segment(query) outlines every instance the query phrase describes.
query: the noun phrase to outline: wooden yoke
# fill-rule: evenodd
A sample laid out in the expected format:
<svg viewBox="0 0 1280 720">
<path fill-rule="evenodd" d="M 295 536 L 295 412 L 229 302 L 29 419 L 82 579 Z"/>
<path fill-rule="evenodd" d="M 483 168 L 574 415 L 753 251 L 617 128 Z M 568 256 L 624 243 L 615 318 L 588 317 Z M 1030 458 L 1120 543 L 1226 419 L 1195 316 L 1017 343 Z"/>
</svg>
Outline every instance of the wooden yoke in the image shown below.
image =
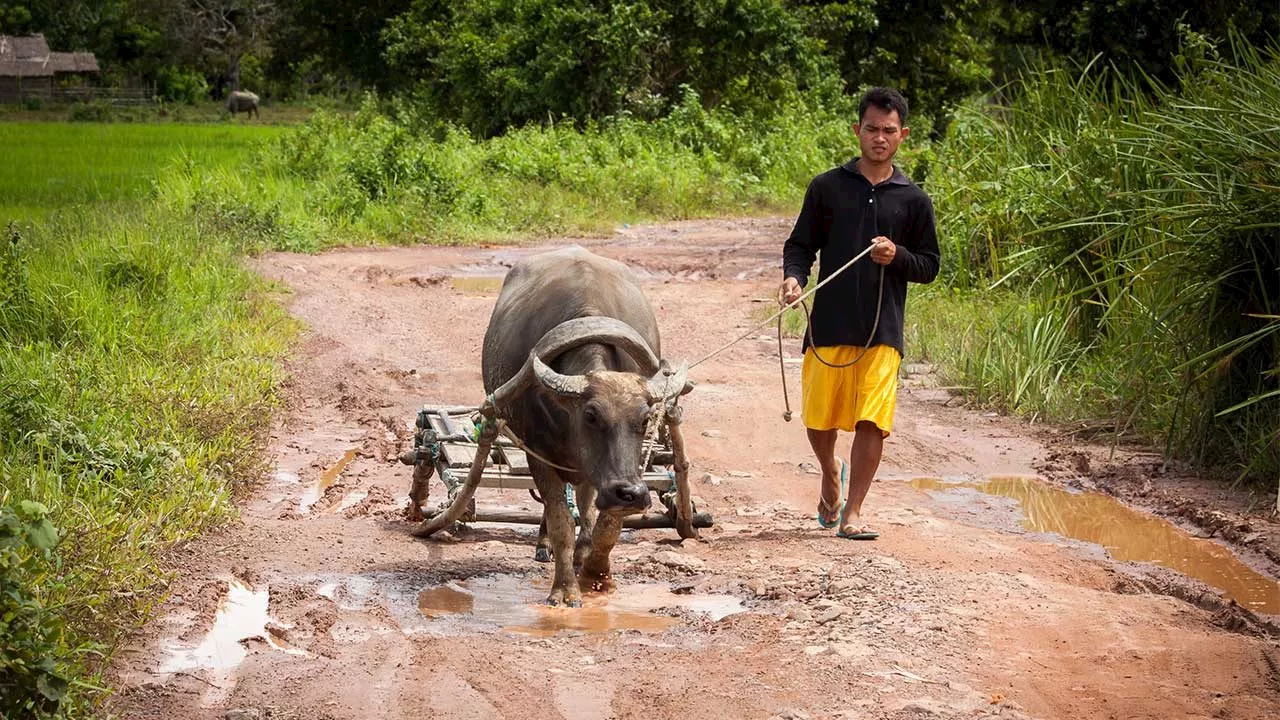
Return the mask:
<svg viewBox="0 0 1280 720">
<path fill-rule="evenodd" d="M 479 409 L 483 419 L 478 439 L 476 453 L 465 483 L 460 487 L 447 508 L 432 517 L 425 520 L 410 533 L 416 537 L 428 537 L 440 530 L 450 527 L 461 518 L 468 507 L 481 481 L 484 468 L 499 431 L 499 421 L 495 418 L 496 412 L 491 395 Z"/>
</svg>

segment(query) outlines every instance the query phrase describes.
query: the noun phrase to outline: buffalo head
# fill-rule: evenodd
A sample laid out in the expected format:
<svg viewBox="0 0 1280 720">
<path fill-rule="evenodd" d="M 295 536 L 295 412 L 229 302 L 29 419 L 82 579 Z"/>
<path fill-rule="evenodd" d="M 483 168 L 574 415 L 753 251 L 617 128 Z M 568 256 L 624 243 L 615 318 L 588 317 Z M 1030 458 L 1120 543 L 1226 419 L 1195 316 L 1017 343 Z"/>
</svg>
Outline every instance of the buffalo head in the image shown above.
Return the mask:
<svg viewBox="0 0 1280 720">
<path fill-rule="evenodd" d="M 660 364 L 650 347 L 633 328 L 618 320 L 606 317 L 583 317 L 564 322 L 548 332 L 532 350 L 519 373 L 494 392 L 496 406 L 501 407 L 512 398 L 531 390 L 549 395 L 570 416 L 556 443 L 566 450 L 561 456 L 571 457 L 577 471 L 591 479 L 597 491 L 595 504 L 599 510 L 625 513 L 642 511 L 650 506 L 649 492 L 642 476 L 643 441 L 650 418 L 664 410 L 666 403 L 692 390 L 685 369 L 673 370 L 664 362 Z M 606 363 L 594 363 L 595 368 L 582 374 L 563 374 L 546 364 L 570 350 L 592 351 L 583 346 L 598 346 L 597 356 L 612 355 L 613 349 L 631 358 L 639 372 L 610 369 Z"/>
<path fill-rule="evenodd" d="M 630 372 L 600 370 L 581 375 L 563 375 L 533 356 L 533 370 L 538 386 L 553 396 L 568 411 L 570 419 L 566 441 L 578 449 L 580 471 L 592 480 L 596 488 L 596 507 L 602 511 L 627 512 L 645 511 L 650 505 L 650 494 L 642 476 L 643 443 L 649 426 L 665 409 L 666 403 L 690 390 L 684 371 L 674 372 L 664 363 L 649 377 Z"/>
</svg>

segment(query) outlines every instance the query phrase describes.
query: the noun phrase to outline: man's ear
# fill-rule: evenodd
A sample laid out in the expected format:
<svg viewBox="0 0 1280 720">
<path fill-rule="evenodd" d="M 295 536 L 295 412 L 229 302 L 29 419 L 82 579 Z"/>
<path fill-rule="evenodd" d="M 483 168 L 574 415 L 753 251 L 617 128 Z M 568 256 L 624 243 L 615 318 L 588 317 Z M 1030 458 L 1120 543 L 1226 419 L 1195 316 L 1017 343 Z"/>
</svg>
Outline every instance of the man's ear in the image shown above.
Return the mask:
<svg viewBox="0 0 1280 720">
<path fill-rule="evenodd" d="M 860 122 L 855 122 L 852 126 L 853 131 L 856 137 L 860 135 Z"/>
<path fill-rule="evenodd" d="M 902 140 L 905 140 L 909 136 L 910 132 L 910 127 L 902 127 L 900 135 Z"/>
</svg>

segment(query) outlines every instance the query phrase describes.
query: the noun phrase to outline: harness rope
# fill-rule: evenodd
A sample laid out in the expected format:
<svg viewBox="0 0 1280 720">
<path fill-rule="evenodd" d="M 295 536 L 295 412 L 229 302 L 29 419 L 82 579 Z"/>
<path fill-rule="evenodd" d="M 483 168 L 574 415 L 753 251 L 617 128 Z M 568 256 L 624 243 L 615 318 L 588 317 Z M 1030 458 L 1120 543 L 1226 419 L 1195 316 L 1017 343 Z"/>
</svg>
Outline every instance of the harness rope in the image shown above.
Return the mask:
<svg viewBox="0 0 1280 720">
<path fill-rule="evenodd" d="M 735 339 L 706 355 L 689 365 L 690 370 L 695 367 L 751 336 L 756 331 L 780 318 L 788 310 L 795 308 L 841 274 L 855 263 L 871 252 L 875 245 L 873 244 L 847 262 L 825 279 L 793 301 L 785 305 L 776 313 Z"/>
<path fill-rule="evenodd" d="M 674 405 L 668 406 L 674 400 L 678 400 L 680 388 L 668 395 L 661 395 L 651 403 L 650 411 L 646 421 L 645 437 L 642 441 L 642 459 L 640 465 L 641 474 L 646 471 L 657 443 L 663 425 L 674 409 Z M 554 463 L 530 448 L 503 422 L 498 423 L 498 432 L 510 440 L 521 450 L 550 467 L 568 472 L 577 472 L 576 469 Z M 492 395 L 486 399 L 496 409 Z"/>
<path fill-rule="evenodd" d="M 867 341 L 863 346 L 861 352 L 851 361 L 841 364 L 834 364 L 821 357 L 812 336 L 812 326 L 810 309 L 805 301 L 816 292 L 874 249 L 875 245 L 873 242 L 869 247 L 844 264 L 824 280 L 792 302 L 785 305 L 775 314 L 737 338 L 691 364 L 690 369 L 698 365 L 750 336 L 761 328 L 776 320 L 779 362 L 785 409 L 783 416 L 786 422 L 790 422 L 793 416 L 790 406 L 782 344 L 782 318 L 786 311 L 794 308 L 798 305 L 803 307 L 806 317 L 806 336 L 816 359 L 824 365 L 836 369 L 849 367 L 861 360 L 869 350 L 876 333 L 881 314 L 884 284 L 884 265 L 880 267 L 877 303 L 874 323 Z M 872 203 L 873 222 L 876 233 L 880 234 L 878 207 L 873 198 Z"/>
</svg>

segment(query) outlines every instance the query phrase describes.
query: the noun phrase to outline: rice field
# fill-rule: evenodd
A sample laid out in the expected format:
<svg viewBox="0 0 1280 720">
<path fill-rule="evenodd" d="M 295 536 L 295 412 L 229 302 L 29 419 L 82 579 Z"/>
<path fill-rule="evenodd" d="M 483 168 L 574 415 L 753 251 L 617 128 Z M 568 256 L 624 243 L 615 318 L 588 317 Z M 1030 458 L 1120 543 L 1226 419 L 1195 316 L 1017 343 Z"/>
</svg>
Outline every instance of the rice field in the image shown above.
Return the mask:
<svg viewBox="0 0 1280 720">
<path fill-rule="evenodd" d="M 226 123 L 221 125 L 61 123 L 13 122 L 0 125 L 0 224 L 36 222 L 72 206 L 140 200 L 148 196 L 159 173 L 174 162 L 188 162 L 201 167 L 233 167 L 245 161 L 253 147 L 285 131 L 285 127 Z"/>
</svg>

